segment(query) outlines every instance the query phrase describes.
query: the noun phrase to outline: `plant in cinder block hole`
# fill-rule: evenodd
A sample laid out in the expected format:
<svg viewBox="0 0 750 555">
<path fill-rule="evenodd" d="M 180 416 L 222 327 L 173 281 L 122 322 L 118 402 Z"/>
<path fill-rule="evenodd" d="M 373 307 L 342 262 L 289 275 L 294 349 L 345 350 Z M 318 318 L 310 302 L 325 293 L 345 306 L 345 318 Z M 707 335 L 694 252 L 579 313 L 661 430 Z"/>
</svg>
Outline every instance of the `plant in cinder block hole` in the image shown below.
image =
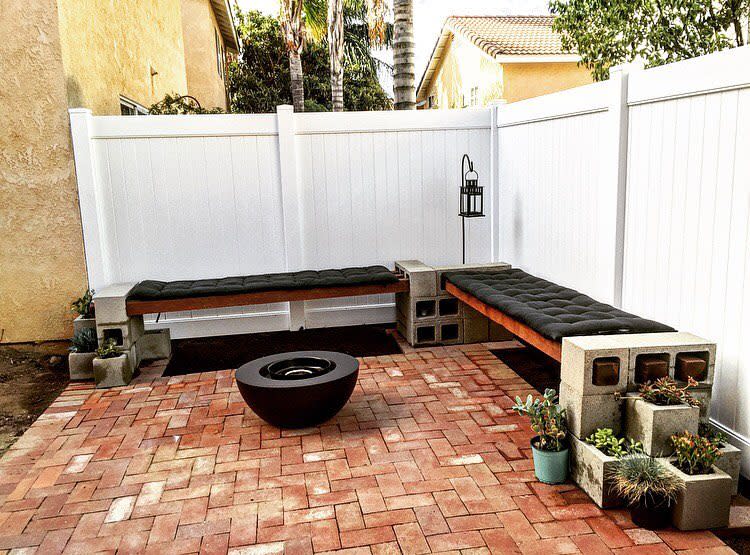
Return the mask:
<svg viewBox="0 0 750 555">
<path fill-rule="evenodd" d="M 555 484 L 564 482 L 568 474 L 568 465 L 569 451 L 567 441 L 567 424 L 565 410 L 557 404 L 557 392 L 552 389 L 546 389 L 544 395 L 540 398 L 534 398 L 530 394 L 525 401 L 516 396 L 515 405 L 511 408 L 520 415 L 528 416 L 531 422 L 531 428 L 537 434 L 531 441 L 532 450 L 536 477 L 542 482 Z"/>
<path fill-rule="evenodd" d="M 680 434 L 676 434 L 671 437 L 671 441 L 674 447 L 674 453 L 675 459 L 672 463 L 688 475 L 709 474 L 713 472 L 713 466 L 722 455 L 718 443 L 714 440 L 694 434 L 686 431 Z"/>
<path fill-rule="evenodd" d="M 108 339 L 96 350 L 97 358 L 104 359 L 116 358 L 122 355 L 122 353 L 117 347 L 116 342 L 112 339 Z"/>
<path fill-rule="evenodd" d="M 591 435 L 586 439 L 586 443 L 594 446 L 607 456 L 620 458 L 629 454 L 633 454 L 642 453 L 643 448 L 641 443 L 630 438 L 618 438 L 610 428 L 599 428 Z"/>
<path fill-rule="evenodd" d="M 691 406 L 700 407 L 701 402 L 693 397 L 688 390 L 692 387 L 695 387 L 698 383 L 693 379 L 689 377 L 687 385 L 681 387 L 672 379 L 668 377 L 658 379 L 654 382 L 649 382 L 641 386 L 639 390 L 640 396 L 647 401 L 660 406 L 670 406 L 684 404 Z"/>
</svg>

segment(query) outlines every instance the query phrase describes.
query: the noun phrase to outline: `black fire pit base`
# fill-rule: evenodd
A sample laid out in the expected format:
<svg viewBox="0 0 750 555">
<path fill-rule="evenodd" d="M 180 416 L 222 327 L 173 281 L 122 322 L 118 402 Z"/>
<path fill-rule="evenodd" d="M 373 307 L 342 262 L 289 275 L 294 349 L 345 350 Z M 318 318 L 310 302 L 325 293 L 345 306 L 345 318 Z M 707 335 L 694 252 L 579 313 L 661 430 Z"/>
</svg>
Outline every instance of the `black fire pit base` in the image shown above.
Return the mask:
<svg viewBox="0 0 750 555">
<path fill-rule="evenodd" d="M 359 364 L 356 359 L 343 353 L 324 351 L 299 351 L 277 354 L 256 359 L 240 367 L 235 374 L 239 390 L 247 405 L 263 420 L 280 428 L 301 428 L 314 426 L 328 420 L 337 414 L 350 398 L 357 381 Z"/>
</svg>

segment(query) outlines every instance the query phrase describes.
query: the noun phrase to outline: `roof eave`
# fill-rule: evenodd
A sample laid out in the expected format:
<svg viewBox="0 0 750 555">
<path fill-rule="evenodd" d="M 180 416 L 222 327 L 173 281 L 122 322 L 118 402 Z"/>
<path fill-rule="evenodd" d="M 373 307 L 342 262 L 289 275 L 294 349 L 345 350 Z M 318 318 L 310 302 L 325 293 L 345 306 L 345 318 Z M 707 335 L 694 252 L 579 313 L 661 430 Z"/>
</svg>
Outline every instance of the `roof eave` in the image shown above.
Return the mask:
<svg viewBox="0 0 750 555">
<path fill-rule="evenodd" d="M 229 0 L 211 0 L 211 3 L 225 46 L 239 52 L 239 47 L 240 43 Z"/>
</svg>

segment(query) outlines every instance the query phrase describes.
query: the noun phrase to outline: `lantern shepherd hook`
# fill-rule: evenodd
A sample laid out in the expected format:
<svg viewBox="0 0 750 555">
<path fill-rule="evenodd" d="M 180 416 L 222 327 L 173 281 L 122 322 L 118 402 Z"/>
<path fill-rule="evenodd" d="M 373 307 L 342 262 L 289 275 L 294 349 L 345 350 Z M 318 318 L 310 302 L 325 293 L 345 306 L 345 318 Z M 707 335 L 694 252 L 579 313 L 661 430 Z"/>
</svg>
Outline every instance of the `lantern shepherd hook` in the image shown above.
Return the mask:
<svg viewBox="0 0 750 555">
<path fill-rule="evenodd" d="M 462 219 L 462 263 L 466 264 L 466 218 L 484 217 L 483 206 L 483 187 L 478 185 L 478 175 L 474 170 L 474 166 L 468 154 L 464 154 L 461 163 L 460 211 L 459 215 Z M 464 170 L 468 167 L 468 171 Z"/>
</svg>

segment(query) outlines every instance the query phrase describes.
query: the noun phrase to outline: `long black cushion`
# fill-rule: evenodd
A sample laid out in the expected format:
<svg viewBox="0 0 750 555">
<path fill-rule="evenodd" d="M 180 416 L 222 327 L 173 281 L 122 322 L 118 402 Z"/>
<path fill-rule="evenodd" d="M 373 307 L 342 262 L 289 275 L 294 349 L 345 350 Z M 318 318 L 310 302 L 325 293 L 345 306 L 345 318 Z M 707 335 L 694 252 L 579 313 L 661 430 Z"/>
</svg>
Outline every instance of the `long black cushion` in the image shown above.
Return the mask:
<svg viewBox="0 0 750 555">
<path fill-rule="evenodd" d="M 297 290 L 302 289 L 394 283 L 399 279 L 383 265 L 353 268 L 320 270 L 318 271 L 310 270 L 294 272 L 195 280 L 173 281 L 168 282 L 149 280 L 138 283 L 128 294 L 128 300 L 144 300 L 189 298 L 293 289 Z"/>
<path fill-rule="evenodd" d="M 666 332 L 675 330 L 663 324 L 636 316 L 595 300 L 579 292 L 531 275 L 518 268 L 490 273 L 463 271 L 445 274 L 445 278 L 463 291 L 533 329 L 546 338 L 560 342 L 563 337 L 602 334 Z"/>
</svg>

